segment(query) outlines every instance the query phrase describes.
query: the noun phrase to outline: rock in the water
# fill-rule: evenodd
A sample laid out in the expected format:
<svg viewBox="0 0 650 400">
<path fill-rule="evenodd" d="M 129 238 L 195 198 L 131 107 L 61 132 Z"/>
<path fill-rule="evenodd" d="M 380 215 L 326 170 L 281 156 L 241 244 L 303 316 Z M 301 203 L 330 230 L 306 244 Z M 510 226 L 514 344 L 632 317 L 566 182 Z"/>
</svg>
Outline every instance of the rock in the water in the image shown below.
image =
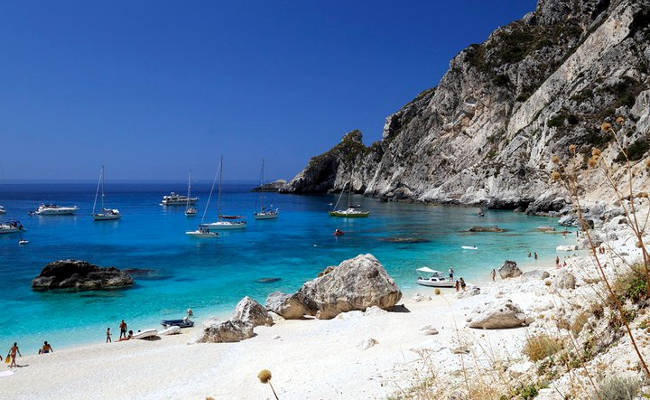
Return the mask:
<svg viewBox="0 0 650 400">
<path fill-rule="evenodd" d="M 265 304 L 266 309 L 275 313 L 286 319 L 298 319 L 309 313 L 296 294 L 290 295 L 278 291 L 270 293 L 267 298 Z"/>
<path fill-rule="evenodd" d="M 281 278 L 276 277 L 272 277 L 270 278 L 260 278 L 255 281 L 258 283 L 271 283 L 276 282 L 281 280 Z"/>
<path fill-rule="evenodd" d="M 560 273 L 552 280 L 552 284 L 554 288 L 561 289 L 575 289 L 576 283 L 576 279 L 574 275 L 565 271 L 560 271 Z"/>
<path fill-rule="evenodd" d="M 546 271 L 540 270 L 534 270 L 525 272 L 521 275 L 521 279 L 525 281 L 528 280 L 542 280 L 547 278 L 551 275 Z"/>
<path fill-rule="evenodd" d="M 430 240 L 422 238 L 414 237 L 387 237 L 385 238 L 381 238 L 380 240 L 382 241 L 394 243 L 406 243 L 410 244 L 415 243 L 425 243 L 430 241 Z"/>
<path fill-rule="evenodd" d="M 500 300 L 495 302 L 486 304 L 475 309 L 470 316 L 470 320 L 469 327 L 483 329 L 501 329 L 519 327 L 528 325 L 530 321 L 523 312 L 520 307 L 515 304 L 510 300 Z"/>
<path fill-rule="evenodd" d="M 320 319 L 329 319 L 335 317 L 338 313 L 354 310 L 364 310 L 369 307 L 374 306 L 387 309 L 395 305 L 401 298 L 402 294 L 398 286 L 375 257 L 370 254 L 365 254 L 346 260 L 327 274 L 311 281 L 306 282 L 296 294 L 310 314 Z"/>
<path fill-rule="evenodd" d="M 540 226 L 536 228 L 537 231 L 544 232 L 550 232 L 555 231 L 555 228 L 550 226 Z"/>
<path fill-rule="evenodd" d="M 199 343 L 209 343 L 232 342 L 237 342 L 254 336 L 253 327 L 251 324 L 240 320 L 228 320 L 222 322 L 211 320 L 204 324 L 202 336 L 196 340 Z"/>
<path fill-rule="evenodd" d="M 277 192 L 287 184 L 287 180 L 280 179 L 269 183 L 263 184 L 252 189 L 252 191 L 257 192 Z"/>
<path fill-rule="evenodd" d="M 259 303 L 246 295 L 238 304 L 235 309 L 233 320 L 240 320 L 249 323 L 254 327 L 261 325 L 265 325 L 269 326 L 273 325 L 273 321 L 267 310 Z"/>
<path fill-rule="evenodd" d="M 506 230 L 495 225 L 496 226 L 474 226 L 468 229 L 468 232 L 505 232 Z"/>
<path fill-rule="evenodd" d="M 62 289 L 91 290 L 124 288 L 133 285 L 134 281 L 130 275 L 114 267 L 100 267 L 89 263 L 85 261 L 75 260 L 60 260 L 48 264 L 42 269 L 39 275 L 32 280 L 32 289 L 37 290 Z"/>
<path fill-rule="evenodd" d="M 498 268 L 498 272 L 502 280 L 503 279 L 515 277 L 522 275 L 522 271 L 518 268 L 516 262 L 510 260 L 506 260 L 502 266 Z"/>
</svg>

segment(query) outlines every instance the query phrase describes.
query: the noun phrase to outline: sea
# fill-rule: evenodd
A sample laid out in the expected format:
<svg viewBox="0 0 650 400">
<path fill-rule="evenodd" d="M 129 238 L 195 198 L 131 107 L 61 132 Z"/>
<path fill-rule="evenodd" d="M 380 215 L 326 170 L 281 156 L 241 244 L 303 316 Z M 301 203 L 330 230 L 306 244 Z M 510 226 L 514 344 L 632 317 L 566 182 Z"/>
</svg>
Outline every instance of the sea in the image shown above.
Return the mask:
<svg viewBox="0 0 650 400">
<path fill-rule="evenodd" d="M 249 296 L 263 303 L 267 295 L 274 291 L 293 292 L 324 268 L 360 254 L 370 253 L 376 256 L 403 291 L 432 295 L 433 289 L 416 285 L 417 268 L 425 266 L 446 272 L 451 265 L 469 284 L 488 281 L 491 270 L 509 259 L 521 264 L 553 263 L 556 246 L 575 241 L 575 235 L 548 234 L 535 230 L 544 224 L 557 227 L 557 219 L 489 209 L 484 217 L 478 216 L 478 208 L 387 202 L 354 194 L 351 201 L 372 212 L 368 218 L 348 219 L 330 217 L 327 212 L 337 200 L 337 195 L 299 195 L 251 192 L 254 183 L 232 182 L 223 185 L 222 214 L 244 215 L 249 225 L 240 231 L 221 231 L 218 239 L 201 239 L 188 236 L 184 232 L 196 229 L 205 210 L 205 223 L 216 220 L 216 194 L 206 211 L 210 183 L 194 183 L 192 193 L 199 196 L 197 217 L 185 217 L 183 206 L 160 206 L 162 196 L 172 191 L 184 194 L 187 190 L 185 183 L 140 182 L 136 183 L 106 183 L 106 207 L 120 209 L 121 220 L 94 222 L 91 215 L 96 183 L 0 183 L 0 203 L 8 211 L 0 220 L 21 220 L 26 230 L 21 234 L 0 234 L 0 352 L 16 341 L 24 352 L 35 352 L 45 339 L 54 349 L 103 342 L 109 326 L 117 340 L 119 322 L 123 318 L 132 330 L 158 328 L 162 319 L 182 318 L 188 308 L 192 308 L 198 321 L 214 316 L 227 316 L 242 297 Z M 101 291 L 32 291 L 30 282 L 48 262 L 68 258 L 88 261 L 97 265 L 149 270 L 128 289 Z M 42 202 L 80 206 L 76 216 L 28 216 Z M 254 220 L 253 213 L 260 204 L 260 195 L 265 204 L 280 208 L 277 220 Z M 508 231 L 500 233 L 470 233 L 465 231 L 473 225 L 496 225 Z M 344 236 L 333 236 L 336 227 L 344 231 Z M 29 245 L 18 245 L 19 238 L 29 239 Z M 537 252 L 539 260 L 527 257 L 529 252 Z M 477 250 L 466 250 L 461 246 L 476 246 Z"/>
</svg>

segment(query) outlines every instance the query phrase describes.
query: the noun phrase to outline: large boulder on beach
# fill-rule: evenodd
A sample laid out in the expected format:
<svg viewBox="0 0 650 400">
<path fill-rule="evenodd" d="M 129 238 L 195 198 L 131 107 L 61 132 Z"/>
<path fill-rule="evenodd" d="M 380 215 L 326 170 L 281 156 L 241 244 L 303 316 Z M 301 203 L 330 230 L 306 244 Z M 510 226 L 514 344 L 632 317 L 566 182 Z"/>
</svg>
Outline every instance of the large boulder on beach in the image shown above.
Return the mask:
<svg viewBox="0 0 650 400">
<path fill-rule="evenodd" d="M 525 281 L 532 280 L 542 280 L 547 278 L 550 276 L 549 272 L 542 270 L 531 270 L 533 271 L 528 271 L 523 273 L 521 276 L 521 280 Z"/>
<path fill-rule="evenodd" d="M 516 262 L 510 260 L 506 260 L 502 266 L 498 268 L 497 272 L 498 272 L 501 279 L 516 277 L 522 275 L 522 271 L 518 268 Z"/>
<path fill-rule="evenodd" d="M 204 323 L 202 334 L 196 341 L 198 343 L 210 343 L 233 342 L 237 342 L 254 336 L 253 325 L 245 321 L 229 319 L 225 321 L 209 320 Z"/>
<path fill-rule="evenodd" d="M 64 289 L 87 290 L 116 289 L 127 287 L 133 285 L 134 281 L 133 277 L 127 273 L 114 267 L 100 267 L 84 261 L 67 259 L 69 260 L 61 260 L 49 263 L 42 269 L 39 275 L 32 280 L 32 290 Z"/>
<path fill-rule="evenodd" d="M 302 303 L 299 296 L 296 294 L 292 295 L 277 291 L 270 293 L 265 302 L 266 309 L 275 313 L 286 319 L 298 319 L 309 313 L 308 311 Z"/>
<path fill-rule="evenodd" d="M 560 271 L 557 276 L 554 277 L 552 281 L 552 286 L 557 289 L 575 289 L 576 285 L 576 279 L 574 275 L 568 272 L 564 271 Z"/>
<path fill-rule="evenodd" d="M 375 257 L 370 254 L 364 254 L 344 261 L 330 272 L 303 285 L 297 294 L 302 303 L 310 314 L 320 319 L 331 319 L 340 313 L 355 310 L 364 310 L 369 307 L 377 306 L 383 309 L 387 309 L 395 305 L 401 298 L 402 294 L 398 286 Z"/>
<path fill-rule="evenodd" d="M 499 300 L 494 302 L 488 303 L 478 307 L 470 314 L 469 321 L 469 328 L 490 329 L 502 329 L 519 327 L 528 325 L 530 321 L 518 305 L 514 304 L 511 300 Z"/>
<path fill-rule="evenodd" d="M 236 306 L 232 320 L 238 320 L 249 323 L 254 327 L 262 325 L 273 326 L 273 321 L 268 311 L 259 303 L 248 296 L 242 298 Z"/>
</svg>

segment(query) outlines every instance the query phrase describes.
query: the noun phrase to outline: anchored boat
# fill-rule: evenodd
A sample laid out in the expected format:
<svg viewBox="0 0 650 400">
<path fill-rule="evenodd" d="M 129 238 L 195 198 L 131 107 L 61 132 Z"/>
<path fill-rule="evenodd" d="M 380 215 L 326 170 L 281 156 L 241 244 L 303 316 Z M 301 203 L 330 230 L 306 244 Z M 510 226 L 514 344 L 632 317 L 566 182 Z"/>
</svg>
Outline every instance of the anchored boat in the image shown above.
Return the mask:
<svg viewBox="0 0 650 400">
<path fill-rule="evenodd" d="M 188 191 L 186 205 L 185 215 L 188 217 L 192 217 L 196 215 L 198 211 L 195 207 L 190 204 L 192 204 L 190 200 L 191 198 L 191 171 L 190 171 L 188 179 Z"/>
<path fill-rule="evenodd" d="M 242 229 L 247 226 L 247 221 L 241 220 L 242 216 L 221 215 L 221 208 L 222 175 L 223 167 L 223 156 L 220 160 L 219 175 L 218 197 L 217 202 L 217 214 L 218 218 L 216 222 L 206 223 L 201 223 L 199 228 L 204 228 L 209 231 L 220 230 L 227 230 Z M 207 210 L 207 204 L 206 206 L 206 212 Z"/>
<path fill-rule="evenodd" d="M 340 194 L 336 203 L 333 210 L 329 211 L 329 215 L 333 217 L 354 218 L 360 218 L 369 217 L 370 211 L 360 210 L 356 208 L 351 205 L 351 190 L 352 184 L 351 179 L 346 186 L 348 186 L 347 205 L 347 209 L 343 210 L 337 209 L 339 203 L 343 194 L 345 191 L 345 186 Z"/>
<path fill-rule="evenodd" d="M 264 197 L 263 192 L 260 191 L 259 199 L 260 209 L 259 211 L 254 213 L 254 218 L 257 220 L 262 220 L 275 219 L 279 216 L 279 212 L 278 208 L 273 209 L 272 204 L 268 209 L 264 205 Z M 260 179 L 260 187 L 263 187 L 264 183 L 264 160 L 262 160 L 261 174 Z"/>
<path fill-rule="evenodd" d="M 35 214 L 41 216 L 52 216 L 69 215 L 73 215 L 79 210 L 79 206 L 59 206 L 55 204 L 41 204 L 36 211 L 32 212 Z"/>
<path fill-rule="evenodd" d="M 422 267 L 417 269 L 417 271 L 422 272 L 430 274 L 429 278 L 417 277 L 416 283 L 423 286 L 434 287 L 438 287 L 449 288 L 454 287 L 454 281 L 443 276 L 443 275 L 440 271 L 434 270 L 428 267 Z"/>
<path fill-rule="evenodd" d="M 7 221 L 5 222 L 0 222 L 0 234 L 7 234 L 23 232 L 24 230 L 23 225 L 19 222 L 21 221 Z"/>
<path fill-rule="evenodd" d="M 198 201 L 198 197 L 193 197 L 180 195 L 174 192 L 170 192 L 170 194 L 162 197 L 161 205 L 166 206 L 185 205 L 190 204 L 194 204 Z"/>
<path fill-rule="evenodd" d="M 109 209 L 105 208 L 104 203 L 105 194 L 104 189 L 104 167 L 102 165 L 94 202 L 92 215 L 94 220 L 97 221 L 116 220 L 121 218 L 120 210 L 116 209 Z M 95 210 L 98 196 L 101 189 L 101 210 L 96 213 Z"/>
</svg>

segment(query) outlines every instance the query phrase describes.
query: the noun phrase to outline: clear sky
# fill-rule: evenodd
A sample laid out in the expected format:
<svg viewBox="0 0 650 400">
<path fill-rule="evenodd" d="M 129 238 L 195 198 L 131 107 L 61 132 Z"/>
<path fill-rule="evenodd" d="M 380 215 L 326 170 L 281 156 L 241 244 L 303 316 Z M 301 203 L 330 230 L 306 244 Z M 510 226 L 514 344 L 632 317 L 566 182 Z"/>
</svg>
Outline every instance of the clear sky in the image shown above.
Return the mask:
<svg viewBox="0 0 650 400">
<path fill-rule="evenodd" d="M 257 179 L 261 157 L 265 157 L 267 178 L 290 178 L 304 166 L 310 157 L 331 148 L 347 130 L 362 129 L 366 145 L 380 139 L 385 117 L 400 108 L 422 90 L 436 85 L 448 66 L 449 60 L 468 44 L 484 41 L 491 31 L 535 9 L 535 0 L 345 1 L 330 0 L 260 1 L 20 1 L 3 1 L 0 7 L 0 181 L 31 179 L 95 179 L 101 164 L 105 164 L 107 180 L 183 180 L 190 168 L 197 179 L 210 179 L 217 167 L 219 154 L 224 154 L 226 179 Z"/>
</svg>

